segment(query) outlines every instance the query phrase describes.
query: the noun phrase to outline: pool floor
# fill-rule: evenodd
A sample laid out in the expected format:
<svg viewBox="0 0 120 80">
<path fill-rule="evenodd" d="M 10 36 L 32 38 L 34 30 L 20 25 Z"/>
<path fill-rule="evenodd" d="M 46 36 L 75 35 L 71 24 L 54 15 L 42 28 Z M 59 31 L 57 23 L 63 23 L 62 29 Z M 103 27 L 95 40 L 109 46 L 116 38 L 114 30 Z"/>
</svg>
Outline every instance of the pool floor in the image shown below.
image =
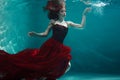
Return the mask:
<svg viewBox="0 0 120 80">
<path fill-rule="evenodd" d="M 63 76 L 59 79 L 57 80 L 120 80 L 120 75 L 115 75 L 101 74 L 76 74 L 70 75 L 72 74 L 68 75 L 64 74 L 66 75 Z"/>
</svg>

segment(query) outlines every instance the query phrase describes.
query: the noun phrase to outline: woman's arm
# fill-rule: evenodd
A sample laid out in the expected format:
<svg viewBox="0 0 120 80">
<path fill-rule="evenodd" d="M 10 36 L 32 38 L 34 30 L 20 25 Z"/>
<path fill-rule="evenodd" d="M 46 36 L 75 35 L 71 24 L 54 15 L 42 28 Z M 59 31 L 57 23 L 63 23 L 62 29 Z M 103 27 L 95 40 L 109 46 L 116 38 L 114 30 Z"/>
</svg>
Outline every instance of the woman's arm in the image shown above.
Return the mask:
<svg viewBox="0 0 120 80">
<path fill-rule="evenodd" d="M 45 31 L 46 32 L 38 33 L 33 31 L 28 33 L 29 36 L 35 36 L 42 37 L 46 37 L 50 31 L 53 24 L 50 22 L 50 23 Z"/>
<path fill-rule="evenodd" d="M 85 26 L 86 19 L 86 15 L 91 9 L 89 6 L 87 9 L 86 7 L 82 14 L 82 20 L 80 24 L 75 23 L 71 21 L 66 21 L 68 26 L 71 26 L 79 28 L 83 28 L 84 24 Z"/>
</svg>

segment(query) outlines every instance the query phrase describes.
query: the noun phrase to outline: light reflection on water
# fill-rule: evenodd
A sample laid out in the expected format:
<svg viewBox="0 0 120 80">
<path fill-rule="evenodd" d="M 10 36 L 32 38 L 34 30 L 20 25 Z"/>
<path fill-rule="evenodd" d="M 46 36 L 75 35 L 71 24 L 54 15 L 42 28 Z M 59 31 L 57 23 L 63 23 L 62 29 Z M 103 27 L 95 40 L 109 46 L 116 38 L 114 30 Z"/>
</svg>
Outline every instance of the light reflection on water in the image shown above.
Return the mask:
<svg viewBox="0 0 120 80">
<path fill-rule="evenodd" d="M 71 75 L 64 76 L 57 80 L 120 80 L 120 76 L 109 75 L 105 74 L 78 74 L 74 75 L 75 74 Z"/>
</svg>

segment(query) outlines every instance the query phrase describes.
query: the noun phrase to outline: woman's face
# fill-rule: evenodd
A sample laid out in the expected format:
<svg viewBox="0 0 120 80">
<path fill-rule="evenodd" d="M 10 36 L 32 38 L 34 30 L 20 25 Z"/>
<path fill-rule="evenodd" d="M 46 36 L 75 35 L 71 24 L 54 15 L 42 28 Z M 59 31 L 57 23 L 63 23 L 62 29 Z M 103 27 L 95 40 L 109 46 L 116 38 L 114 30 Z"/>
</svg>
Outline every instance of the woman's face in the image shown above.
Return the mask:
<svg viewBox="0 0 120 80">
<path fill-rule="evenodd" d="M 59 11 L 59 16 L 64 17 L 66 16 L 66 10 L 67 9 L 63 8 Z"/>
</svg>

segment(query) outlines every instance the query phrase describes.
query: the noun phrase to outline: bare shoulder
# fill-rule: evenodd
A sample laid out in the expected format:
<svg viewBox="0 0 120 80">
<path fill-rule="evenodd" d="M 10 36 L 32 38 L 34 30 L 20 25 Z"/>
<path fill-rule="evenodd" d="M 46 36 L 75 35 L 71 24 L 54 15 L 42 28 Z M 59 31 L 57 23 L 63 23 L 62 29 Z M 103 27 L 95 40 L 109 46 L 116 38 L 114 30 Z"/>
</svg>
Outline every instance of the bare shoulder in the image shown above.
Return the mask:
<svg viewBox="0 0 120 80">
<path fill-rule="evenodd" d="M 49 25 L 53 25 L 57 22 L 55 20 L 51 19 Z"/>
<path fill-rule="evenodd" d="M 66 21 L 66 23 L 68 26 L 72 26 L 70 25 L 74 23 L 71 21 Z"/>
</svg>

